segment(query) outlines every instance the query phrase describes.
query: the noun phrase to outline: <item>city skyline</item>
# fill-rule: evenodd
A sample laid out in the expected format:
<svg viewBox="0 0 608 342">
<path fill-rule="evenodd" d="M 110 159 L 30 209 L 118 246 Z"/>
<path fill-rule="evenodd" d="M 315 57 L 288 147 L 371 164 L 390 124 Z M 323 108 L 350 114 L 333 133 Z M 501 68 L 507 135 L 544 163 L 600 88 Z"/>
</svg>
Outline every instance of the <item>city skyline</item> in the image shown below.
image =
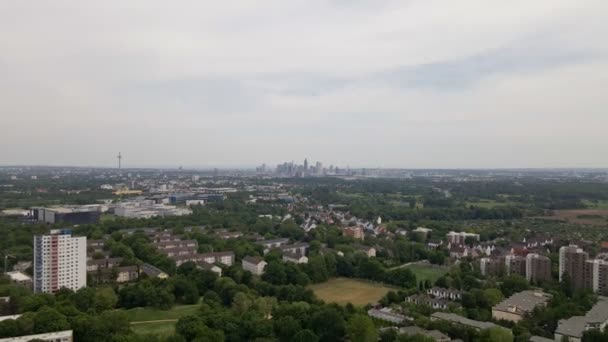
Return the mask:
<svg viewBox="0 0 608 342">
<path fill-rule="evenodd" d="M 605 138 L 608 73 L 608 45 L 596 38 L 608 34 L 608 3 L 601 1 L 517 1 L 502 4 L 471 0 L 450 3 L 429 1 L 346 2 L 342 1 L 269 1 L 262 4 L 228 4 L 188 1 L 179 6 L 161 1 L 149 1 L 144 8 L 113 1 L 96 4 L 80 2 L 36 2 L 28 0 L 5 4 L 0 14 L 0 61 L 1 113 L 0 165 L 39 165 L 114 166 L 118 150 L 124 154 L 123 167 L 253 167 L 262 162 L 273 165 L 300 155 L 353 167 L 486 168 L 608 167 L 608 143 Z"/>
</svg>

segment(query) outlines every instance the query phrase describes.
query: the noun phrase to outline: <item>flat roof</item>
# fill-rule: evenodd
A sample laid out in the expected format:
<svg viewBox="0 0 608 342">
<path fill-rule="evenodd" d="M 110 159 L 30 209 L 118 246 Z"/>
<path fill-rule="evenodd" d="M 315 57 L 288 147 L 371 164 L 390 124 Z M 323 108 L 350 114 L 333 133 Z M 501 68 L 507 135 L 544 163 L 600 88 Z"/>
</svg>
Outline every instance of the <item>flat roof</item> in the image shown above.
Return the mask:
<svg viewBox="0 0 608 342">
<path fill-rule="evenodd" d="M 67 338 L 73 338 L 73 330 L 67 330 L 63 331 L 48 333 L 32 335 L 23 336 L 6 338 L 0 339 L 0 342 L 26 342 L 37 339 L 42 340 L 48 341 Z"/>
</svg>

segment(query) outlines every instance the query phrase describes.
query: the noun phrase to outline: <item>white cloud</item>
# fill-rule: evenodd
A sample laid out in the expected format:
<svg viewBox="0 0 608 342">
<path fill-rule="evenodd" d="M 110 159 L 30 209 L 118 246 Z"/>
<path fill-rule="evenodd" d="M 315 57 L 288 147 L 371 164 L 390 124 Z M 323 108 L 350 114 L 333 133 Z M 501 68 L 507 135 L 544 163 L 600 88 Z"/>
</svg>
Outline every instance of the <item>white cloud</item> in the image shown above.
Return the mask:
<svg viewBox="0 0 608 342">
<path fill-rule="evenodd" d="M 207 1 L 174 2 L 154 1 L 65 1 L 41 2 L 24 0 L 0 5 L 0 126 L 0 163 L 112 165 L 115 151 L 122 150 L 133 165 L 249 165 L 308 157 L 334 163 L 367 166 L 439 167 L 608 166 L 600 156 L 608 153 L 602 129 L 608 126 L 608 116 L 603 113 L 608 101 L 604 94 L 608 84 L 608 45 L 600 38 L 608 35 L 608 5 L 603 1 L 500 1 L 468 0 L 450 2 L 435 0 L 368 2 L 332 1 L 247 1 L 222 3 Z"/>
</svg>

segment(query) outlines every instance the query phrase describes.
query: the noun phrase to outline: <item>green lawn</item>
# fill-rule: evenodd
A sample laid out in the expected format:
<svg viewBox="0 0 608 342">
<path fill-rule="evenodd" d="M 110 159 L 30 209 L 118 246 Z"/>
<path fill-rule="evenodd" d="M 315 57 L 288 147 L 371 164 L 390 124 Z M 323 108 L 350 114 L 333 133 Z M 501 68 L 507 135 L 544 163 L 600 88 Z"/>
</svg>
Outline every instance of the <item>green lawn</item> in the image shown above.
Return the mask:
<svg viewBox="0 0 608 342">
<path fill-rule="evenodd" d="M 175 334 L 175 326 L 176 322 L 152 322 L 148 323 L 131 324 L 131 330 L 137 334 L 143 335 L 144 334 L 150 334 L 156 336 L 169 336 Z"/>
<path fill-rule="evenodd" d="M 346 278 L 333 278 L 326 282 L 309 286 L 313 291 L 317 297 L 329 303 L 335 303 L 344 305 L 350 302 L 354 305 L 363 306 L 370 303 L 374 303 L 381 299 L 387 292 L 396 289 L 381 284 L 370 281 Z"/>
<path fill-rule="evenodd" d="M 176 320 L 183 316 L 188 315 L 196 314 L 200 306 L 201 305 L 195 304 L 193 305 L 181 305 L 175 306 L 169 310 L 161 310 L 149 308 L 137 308 L 126 310 L 124 311 L 126 312 L 130 322 L 142 322 L 146 321 L 167 320 L 173 319 Z"/>
<path fill-rule="evenodd" d="M 423 265 L 417 264 L 413 264 L 405 267 L 404 268 L 411 270 L 416 276 L 418 282 L 428 280 L 434 285 L 435 281 L 449 271 L 445 268 L 441 268 L 436 266 Z"/>
</svg>

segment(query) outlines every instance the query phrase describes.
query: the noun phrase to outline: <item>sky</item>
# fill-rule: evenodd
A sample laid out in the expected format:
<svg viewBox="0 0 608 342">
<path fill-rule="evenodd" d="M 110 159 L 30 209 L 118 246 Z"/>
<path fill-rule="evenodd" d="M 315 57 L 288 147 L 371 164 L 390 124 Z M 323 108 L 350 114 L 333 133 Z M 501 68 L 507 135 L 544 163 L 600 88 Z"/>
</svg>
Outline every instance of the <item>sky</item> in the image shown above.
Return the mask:
<svg viewBox="0 0 608 342">
<path fill-rule="evenodd" d="M 62 1 L 9 0 L 0 2 L 0 165 L 34 165 L 115 166 L 119 150 L 125 167 L 246 167 L 307 159 L 340 166 L 424 168 L 608 167 L 608 1 L 602 0 L 440 0 L 322 0 L 164 1 L 148 0 Z"/>
</svg>

